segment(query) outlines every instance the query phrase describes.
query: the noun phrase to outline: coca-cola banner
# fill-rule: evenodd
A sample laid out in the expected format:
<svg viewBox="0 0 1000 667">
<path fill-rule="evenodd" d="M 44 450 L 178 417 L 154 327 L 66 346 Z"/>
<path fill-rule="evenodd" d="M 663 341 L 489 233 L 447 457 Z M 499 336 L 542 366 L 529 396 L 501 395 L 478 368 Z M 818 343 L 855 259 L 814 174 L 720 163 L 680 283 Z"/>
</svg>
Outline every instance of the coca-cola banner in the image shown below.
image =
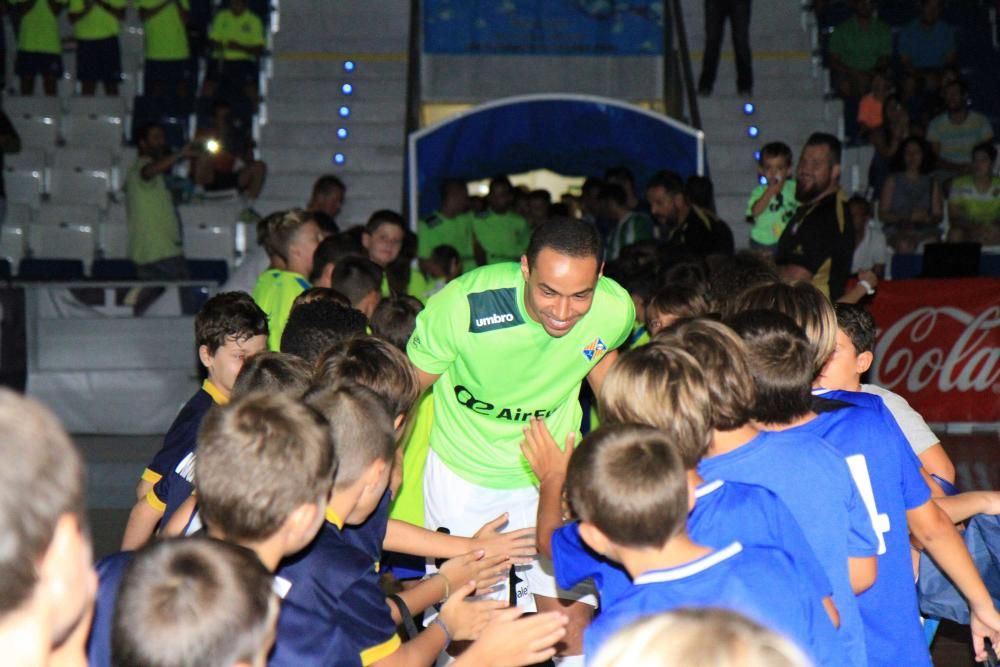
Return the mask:
<svg viewBox="0 0 1000 667">
<path fill-rule="evenodd" d="M 871 381 L 904 396 L 928 422 L 1000 422 L 1000 279 L 973 279 L 923 280 L 901 280 L 881 283 L 871 310 L 879 328 Z"/>
</svg>

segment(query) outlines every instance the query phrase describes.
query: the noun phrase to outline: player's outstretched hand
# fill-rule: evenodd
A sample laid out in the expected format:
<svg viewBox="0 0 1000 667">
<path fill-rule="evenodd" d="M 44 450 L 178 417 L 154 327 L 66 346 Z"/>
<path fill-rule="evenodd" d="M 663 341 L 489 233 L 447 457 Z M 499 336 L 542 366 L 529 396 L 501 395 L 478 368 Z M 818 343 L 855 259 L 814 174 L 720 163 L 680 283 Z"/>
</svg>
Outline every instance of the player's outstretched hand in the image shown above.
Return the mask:
<svg viewBox="0 0 1000 667">
<path fill-rule="evenodd" d="M 1000 616 L 991 603 L 981 609 L 970 608 L 970 623 L 976 662 L 984 662 L 987 656 L 984 643 L 984 638 L 988 637 L 994 646 L 1000 645 Z"/>
<path fill-rule="evenodd" d="M 508 576 L 510 561 L 505 555 L 499 555 L 487 557 L 482 550 L 476 550 L 448 560 L 440 567 L 440 574 L 446 578 L 450 585 L 473 580 L 476 584 L 476 593 L 481 594 L 488 591 L 501 582 Z"/>
<path fill-rule="evenodd" d="M 521 617 L 523 610 L 516 607 L 499 612 L 465 653 L 453 663 L 453 667 L 520 667 L 544 662 L 556 653 L 555 645 L 566 633 L 567 616 L 559 612 L 550 612 Z"/>
<path fill-rule="evenodd" d="M 528 428 L 524 429 L 525 437 L 521 444 L 521 450 L 541 484 L 552 481 L 557 481 L 561 485 L 565 477 L 574 447 L 575 433 L 570 433 L 566 439 L 565 448 L 560 449 L 543 420 L 532 417 Z"/>
<path fill-rule="evenodd" d="M 472 536 L 472 543 L 474 550 L 483 550 L 486 558 L 497 555 L 508 556 L 513 564 L 527 564 L 533 560 L 537 551 L 535 544 L 535 529 L 531 527 L 505 533 L 499 531 L 508 522 L 508 514 L 505 513 L 485 524 Z"/>
<path fill-rule="evenodd" d="M 452 591 L 451 595 L 441 608 L 438 616 L 448 629 L 452 641 L 473 640 L 477 638 L 497 612 L 507 607 L 507 602 L 498 600 L 483 600 L 471 601 L 466 598 L 476 590 L 476 582 L 469 581 L 456 590 Z"/>
</svg>

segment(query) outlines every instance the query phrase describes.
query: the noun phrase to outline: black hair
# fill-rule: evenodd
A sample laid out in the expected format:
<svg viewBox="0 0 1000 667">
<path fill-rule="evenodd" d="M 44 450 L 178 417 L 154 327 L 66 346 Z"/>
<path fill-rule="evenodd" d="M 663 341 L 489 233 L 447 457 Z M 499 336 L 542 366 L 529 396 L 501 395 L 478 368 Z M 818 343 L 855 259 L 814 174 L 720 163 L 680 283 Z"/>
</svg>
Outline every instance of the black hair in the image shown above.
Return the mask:
<svg viewBox="0 0 1000 667">
<path fill-rule="evenodd" d="M 624 188 L 619 184 L 611 182 L 606 182 L 600 187 L 599 199 L 610 201 L 622 208 L 627 208 L 627 194 Z"/>
<path fill-rule="evenodd" d="M 876 325 L 873 317 L 866 309 L 856 304 L 834 303 L 834 309 L 836 314 L 838 328 L 842 329 L 851 341 L 857 354 L 865 352 L 874 352 L 876 333 Z"/>
<path fill-rule="evenodd" d="M 679 175 L 672 171 L 667 170 L 663 170 L 658 172 L 648 181 L 646 189 L 648 190 L 659 187 L 664 189 L 669 195 L 684 194 L 684 182 Z"/>
<path fill-rule="evenodd" d="M 292 309 L 281 338 L 281 351 L 301 357 L 312 364 L 319 360 L 328 349 L 340 341 L 365 335 L 367 324 L 365 316 L 359 311 L 352 308 L 346 308 L 330 301 L 321 300 L 302 304 Z"/>
<path fill-rule="evenodd" d="M 823 146 L 829 148 L 832 164 L 837 165 L 841 164 L 842 152 L 842 143 L 837 137 L 829 133 L 821 132 L 815 132 L 810 135 L 805 144 L 806 147 Z"/>
<path fill-rule="evenodd" d="M 371 214 L 365 226 L 365 231 L 370 234 L 374 233 L 378 228 L 385 224 L 390 224 L 395 225 L 405 231 L 408 229 L 405 221 L 401 215 L 395 211 L 387 209 L 380 209 Z"/>
<path fill-rule="evenodd" d="M 736 298 L 746 290 L 764 284 L 772 284 L 780 281 L 776 267 L 769 261 L 750 250 L 742 250 L 731 256 L 715 256 L 709 259 L 709 269 L 708 292 L 712 310 L 726 316 L 737 312 Z"/>
<path fill-rule="evenodd" d="M 543 248 L 548 248 L 559 254 L 577 258 L 594 257 L 600 265 L 603 254 L 603 247 L 600 235 L 595 226 L 587 222 L 571 218 L 552 218 L 538 226 L 533 233 L 526 252 L 529 268 L 533 267 L 539 253 Z"/>
<path fill-rule="evenodd" d="M 623 180 L 634 186 L 634 176 L 632 172 L 629 168 L 620 165 L 620 166 L 611 167 L 605 170 L 604 177 L 604 181 L 619 180 Z"/>
<path fill-rule="evenodd" d="M 972 150 L 971 155 L 974 156 L 978 152 L 984 152 L 988 157 L 991 163 L 996 162 L 998 151 L 991 141 L 985 141 L 975 145 Z"/>
<path fill-rule="evenodd" d="M 405 351 L 407 343 L 415 327 L 417 314 L 423 310 L 423 305 L 417 298 L 407 295 L 382 299 L 375 309 L 370 322 L 372 332 L 401 350 Z"/>
<path fill-rule="evenodd" d="M 691 203 L 700 207 L 711 211 L 715 211 L 714 194 L 714 186 L 711 180 L 707 176 L 691 175 L 687 180 L 685 187 L 685 194 L 687 198 Z"/>
<path fill-rule="evenodd" d="M 764 145 L 760 151 L 760 157 L 758 164 L 763 165 L 763 161 L 768 158 L 779 157 L 784 158 L 789 165 L 793 164 L 794 159 L 792 150 L 788 145 L 783 142 L 771 142 Z"/>
<path fill-rule="evenodd" d="M 440 196 L 442 203 L 446 199 L 449 193 L 453 189 L 459 189 L 463 191 L 467 191 L 467 183 L 463 180 L 456 178 L 445 178 L 442 182 L 440 188 Z"/>
<path fill-rule="evenodd" d="M 919 169 L 919 174 L 928 174 L 933 170 L 935 159 L 932 149 L 927 141 L 919 137 L 913 136 L 909 136 L 904 139 L 893 156 L 890 165 L 890 173 L 905 172 L 905 150 L 908 145 L 915 144 L 920 148 L 922 154 Z"/>
<path fill-rule="evenodd" d="M 363 299 L 373 292 L 380 291 L 383 274 L 382 268 L 378 265 L 365 257 L 348 256 L 336 263 L 331 280 L 331 287 L 345 295 L 351 302 L 353 306 L 357 307 Z"/>
<path fill-rule="evenodd" d="M 437 246 L 433 249 L 429 259 L 434 264 L 446 272 L 450 267 L 453 262 L 460 262 L 460 257 L 458 251 L 452 246 L 447 244 L 443 244 Z"/>
<path fill-rule="evenodd" d="M 320 277 L 327 264 L 332 264 L 336 265 L 345 258 L 350 257 L 368 258 L 363 246 L 358 238 L 342 233 L 329 235 L 318 245 L 314 253 L 313 264 L 313 271 L 310 279 L 314 282 Z"/>
</svg>

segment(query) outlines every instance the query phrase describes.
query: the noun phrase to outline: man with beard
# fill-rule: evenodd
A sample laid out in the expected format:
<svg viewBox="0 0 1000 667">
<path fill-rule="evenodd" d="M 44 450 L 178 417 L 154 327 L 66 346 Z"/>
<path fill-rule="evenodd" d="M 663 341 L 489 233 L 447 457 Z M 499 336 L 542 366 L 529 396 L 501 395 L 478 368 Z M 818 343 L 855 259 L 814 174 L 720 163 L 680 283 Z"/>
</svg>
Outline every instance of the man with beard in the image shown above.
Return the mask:
<svg viewBox="0 0 1000 667">
<path fill-rule="evenodd" d="M 125 183 L 128 236 L 128 256 L 136 265 L 138 279 L 143 280 L 183 280 L 189 277 L 187 266 L 183 256 L 179 222 L 171 194 L 166 184 L 166 175 L 170 174 L 177 163 L 195 156 L 198 150 L 190 144 L 173 154 L 169 152 L 163 127 L 157 124 L 151 124 L 142 128 L 138 135 L 139 158 L 130 166 Z M 143 290 L 135 306 L 137 316 L 162 292 L 162 287 Z"/>
<path fill-rule="evenodd" d="M 831 134 L 817 132 L 811 135 L 803 148 L 797 170 L 796 197 L 799 205 L 779 240 L 776 261 L 784 281 L 808 280 L 833 302 L 842 296 L 851 268 L 854 246 L 853 230 L 847 210 L 846 200 L 839 188 L 841 149 L 841 142 Z"/>
<path fill-rule="evenodd" d="M 669 171 L 660 171 L 647 184 L 647 198 L 652 214 L 660 227 L 661 253 L 668 262 L 688 256 L 703 257 L 712 254 L 732 254 L 734 247 L 733 234 L 727 223 L 716 217 L 712 212 L 691 203 L 685 192 L 684 181 L 676 173 Z"/>
</svg>

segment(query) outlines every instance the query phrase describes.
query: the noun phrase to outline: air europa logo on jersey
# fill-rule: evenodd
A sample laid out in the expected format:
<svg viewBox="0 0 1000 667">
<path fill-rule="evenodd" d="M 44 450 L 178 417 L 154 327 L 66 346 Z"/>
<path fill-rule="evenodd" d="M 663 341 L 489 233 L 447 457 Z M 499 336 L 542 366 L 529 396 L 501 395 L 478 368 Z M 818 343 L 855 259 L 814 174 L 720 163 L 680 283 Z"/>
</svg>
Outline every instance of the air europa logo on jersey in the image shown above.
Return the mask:
<svg viewBox="0 0 1000 667">
<path fill-rule="evenodd" d="M 517 305 L 516 288 L 506 288 L 468 294 L 468 299 L 470 314 L 469 332 L 474 333 L 482 333 L 517 326 L 524 323 Z"/>
<path fill-rule="evenodd" d="M 587 359 L 589 361 L 595 361 L 600 359 L 607 350 L 607 347 L 601 338 L 596 338 L 583 349 L 583 354 Z"/>
<path fill-rule="evenodd" d="M 535 409 L 515 407 L 497 407 L 494 403 L 482 400 L 473 395 L 469 389 L 462 385 L 454 385 L 454 391 L 456 399 L 462 406 L 480 415 L 492 417 L 496 419 L 517 422 L 526 422 L 533 416 L 539 418 L 546 418 L 552 415 L 555 410 L 549 409 Z"/>
</svg>

